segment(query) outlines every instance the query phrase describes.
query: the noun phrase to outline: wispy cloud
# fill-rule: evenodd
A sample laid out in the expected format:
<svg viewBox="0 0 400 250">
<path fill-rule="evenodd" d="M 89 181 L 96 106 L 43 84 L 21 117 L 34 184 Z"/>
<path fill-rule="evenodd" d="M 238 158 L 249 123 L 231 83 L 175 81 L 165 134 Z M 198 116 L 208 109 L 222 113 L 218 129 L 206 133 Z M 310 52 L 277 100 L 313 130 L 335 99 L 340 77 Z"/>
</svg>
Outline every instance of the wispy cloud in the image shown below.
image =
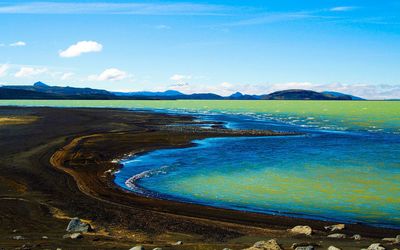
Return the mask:
<svg viewBox="0 0 400 250">
<path fill-rule="evenodd" d="M 25 46 L 28 44 L 26 42 L 22 41 L 19 41 L 9 44 L 9 46 L 14 47 L 20 47 Z"/>
<path fill-rule="evenodd" d="M 353 10 L 357 7 L 351 6 L 339 6 L 335 7 L 332 8 L 328 10 L 330 11 L 333 12 L 344 12 Z"/>
<path fill-rule="evenodd" d="M 103 71 L 103 72 L 98 75 L 92 75 L 88 77 L 88 80 L 93 81 L 117 81 L 124 80 L 128 78 L 132 77 L 132 75 L 130 75 L 126 72 L 116 68 L 110 68 Z"/>
<path fill-rule="evenodd" d="M 143 15 L 220 15 L 225 13 L 231 8 L 222 5 L 206 4 L 188 3 L 184 2 L 180 3 L 118 3 L 111 3 L 101 2 L 97 3 L 55 2 L 32 2 L 30 3 L 25 3 L 4 5 L 0 5 L 0 13 L 9 14 L 120 14 Z"/>
<path fill-rule="evenodd" d="M 0 65 L 0 77 L 2 77 L 6 75 L 7 75 L 7 71 L 9 70 L 10 66 L 7 64 L 4 64 Z"/>
<path fill-rule="evenodd" d="M 48 69 L 47 68 L 43 68 L 25 67 L 21 67 L 19 71 L 14 74 L 16 75 L 13 75 L 17 78 L 21 78 L 35 76 L 42 74 L 48 71 Z"/>
</svg>

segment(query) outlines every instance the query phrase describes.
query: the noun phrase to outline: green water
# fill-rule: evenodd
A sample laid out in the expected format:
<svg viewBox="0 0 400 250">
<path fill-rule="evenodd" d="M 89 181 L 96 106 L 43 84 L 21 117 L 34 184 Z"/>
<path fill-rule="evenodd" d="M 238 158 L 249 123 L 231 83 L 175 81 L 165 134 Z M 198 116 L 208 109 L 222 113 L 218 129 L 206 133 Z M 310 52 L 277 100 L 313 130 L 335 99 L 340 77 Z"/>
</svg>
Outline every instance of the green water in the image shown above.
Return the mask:
<svg viewBox="0 0 400 250">
<path fill-rule="evenodd" d="M 130 108 L 173 109 L 190 111 L 213 112 L 226 112 L 242 114 L 252 114 L 261 118 L 266 117 L 272 117 L 287 122 L 301 125 L 316 126 L 327 129 L 345 130 L 350 129 L 365 129 L 373 131 L 386 131 L 400 133 L 400 101 L 290 101 L 232 101 L 226 100 L 220 101 L 198 100 L 160 101 L 94 100 L 0 100 L 0 105 L 37 106 L 78 107 L 97 107 Z"/>
</svg>

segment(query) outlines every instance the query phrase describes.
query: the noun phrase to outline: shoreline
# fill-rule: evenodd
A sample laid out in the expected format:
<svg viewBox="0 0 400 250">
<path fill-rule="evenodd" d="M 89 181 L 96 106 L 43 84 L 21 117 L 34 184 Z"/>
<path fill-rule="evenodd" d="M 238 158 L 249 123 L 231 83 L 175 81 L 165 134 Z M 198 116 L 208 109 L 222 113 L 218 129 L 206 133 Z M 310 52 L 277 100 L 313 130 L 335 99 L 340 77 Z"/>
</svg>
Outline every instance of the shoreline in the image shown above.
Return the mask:
<svg viewBox="0 0 400 250">
<path fill-rule="evenodd" d="M 202 131 L 176 131 L 159 128 L 169 124 L 191 123 L 194 117 L 159 114 L 154 114 L 116 109 L 64 108 L 34 108 L 0 107 L 0 111 L 9 109 L 21 113 L 33 113 L 42 118 L 30 124 L 7 128 L 16 136 L 9 146 L 19 153 L 14 156 L 12 150 L 3 156 L 15 162 L 22 172 L 31 171 L 18 163 L 21 155 L 35 163 L 35 168 L 41 169 L 39 174 L 17 176 L 11 171 L 2 173 L 0 176 L 6 176 L 7 182 L 16 181 L 25 185 L 30 189 L 43 194 L 30 199 L 33 203 L 35 199 L 49 207 L 55 207 L 72 216 L 79 216 L 90 219 L 96 228 L 105 230 L 110 232 L 107 237 L 112 237 L 117 227 L 124 232 L 131 230 L 151 235 L 162 235 L 166 231 L 174 234 L 183 233 L 199 237 L 197 245 L 206 242 L 225 242 L 246 236 L 255 235 L 266 237 L 281 237 L 283 241 L 296 240 L 285 231 L 295 225 L 310 225 L 315 231 L 315 239 L 319 239 L 328 233 L 322 227 L 336 222 L 332 221 L 323 221 L 253 213 L 151 198 L 140 196 L 124 190 L 115 184 L 111 173 L 121 167 L 112 161 L 128 154 L 141 154 L 163 148 L 179 148 L 193 146 L 192 140 L 216 137 L 219 132 Z M 395 236 L 400 230 L 372 227 L 367 225 L 349 224 L 343 232 L 349 235 L 357 233 L 372 239 Z M 41 131 L 45 125 L 53 134 L 41 142 L 42 147 L 38 147 L 35 141 L 29 141 L 25 147 L 32 148 L 25 157 L 18 144 L 24 138 L 19 138 L 19 129 L 27 134 Z M 127 242 L 138 242 L 137 238 L 130 238 L 125 234 Z M 69 125 L 67 131 L 52 125 Z M 41 179 L 40 183 L 47 183 L 42 187 L 33 185 Z M 243 241 L 235 244 L 251 246 L 249 242 Z M 68 204 L 61 198 L 66 196 L 70 199 Z M 342 244 L 351 244 L 351 240 L 346 241 Z M 60 122 L 54 118 L 65 119 Z M 118 244 L 125 244 L 120 239 Z M 44 174 L 43 168 L 49 172 Z M 50 187 L 52 183 L 59 185 Z M 135 220 L 130 220 L 133 214 Z M 49 220 L 48 224 L 55 223 Z"/>
</svg>

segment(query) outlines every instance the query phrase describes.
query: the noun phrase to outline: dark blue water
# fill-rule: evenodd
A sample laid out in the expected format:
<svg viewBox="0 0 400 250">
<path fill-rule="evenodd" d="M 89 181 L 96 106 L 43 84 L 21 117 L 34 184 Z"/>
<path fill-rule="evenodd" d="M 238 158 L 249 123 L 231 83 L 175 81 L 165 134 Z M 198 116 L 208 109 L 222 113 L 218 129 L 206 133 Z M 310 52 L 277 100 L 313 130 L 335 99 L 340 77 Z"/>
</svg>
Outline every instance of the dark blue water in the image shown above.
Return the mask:
<svg viewBox="0 0 400 250">
<path fill-rule="evenodd" d="M 123 161 L 124 166 L 116 176 L 115 182 L 122 187 L 145 195 L 228 208 L 273 214 L 279 214 L 309 218 L 330 219 L 346 222 L 356 222 L 389 227 L 400 227 L 400 153 L 400 135 L 384 132 L 325 130 L 319 128 L 288 124 L 271 118 L 260 118 L 243 115 L 215 114 L 198 114 L 198 119 L 224 121 L 227 127 L 235 129 L 269 129 L 283 131 L 297 131 L 304 132 L 305 136 L 241 138 L 212 138 L 196 142 L 198 146 L 190 148 L 159 150 Z"/>
</svg>

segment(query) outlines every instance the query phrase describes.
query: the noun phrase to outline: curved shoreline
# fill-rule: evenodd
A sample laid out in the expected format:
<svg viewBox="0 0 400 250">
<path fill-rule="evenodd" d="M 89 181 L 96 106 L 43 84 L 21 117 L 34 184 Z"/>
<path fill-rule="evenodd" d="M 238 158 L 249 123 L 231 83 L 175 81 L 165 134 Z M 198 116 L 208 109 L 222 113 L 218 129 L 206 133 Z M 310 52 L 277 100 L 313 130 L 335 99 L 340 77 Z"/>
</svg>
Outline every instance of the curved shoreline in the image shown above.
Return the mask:
<svg viewBox="0 0 400 250">
<path fill-rule="evenodd" d="M 207 205 L 187 202 L 179 200 L 174 200 L 162 199 L 162 197 L 144 196 L 142 194 L 129 191 L 128 192 L 114 182 L 114 175 L 108 175 L 107 178 L 108 185 L 114 186 L 118 189 L 124 192 L 128 200 L 144 199 L 146 204 L 151 204 L 145 208 L 152 210 L 156 207 L 155 211 L 159 212 L 207 219 L 212 218 L 222 222 L 237 223 L 250 226 L 259 226 L 267 222 L 267 225 L 276 228 L 285 228 L 294 226 L 298 224 L 304 224 L 315 225 L 322 230 L 323 225 L 343 222 L 328 218 L 324 220 L 316 218 L 308 218 L 292 216 L 285 214 L 271 214 L 247 211 L 218 207 Z M 264 136 L 276 136 L 299 135 L 299 133 L 262 131 L 256 131 L 217 129 L 213 131 L 191 127 L 168 127 L 162 131 L 181 133 L 192 133 L 195 139 L 188 139 L 182 144 L 172 144 L 164 146 L 156 147 L 146 150 L 141 150 L 138 152 L 133 151 L 128 153 L 130 156 L 146 154 L 154 150 L 190 147 L 194 146 L 193 140 L 219 137 L 242 136 L 259 136 L 265 133 Z M 378 227 L 361 223 L 355 224 L 353 223 L 348 226 L 358 228 L 353 232 L 366 232 L 379 235 L 386 230 L 398 230 L 394 228 Z M 81 179 L 61 164 L 55 166 L 73 176 L 76 180 L 81 191 L 97 199 L 96 190 L 91 190 L 81 183 Z M 79 141 L 87 139 L 93 136 L 106 136 L 103 134 L 93 135 L 76 138 L 70 143 L 79 145 Z M 105 170 L 105 172 L 118 171 L 121 167 L 120 163 L 117 165 Z M 210 210 L 205 213 L 199 211 L 203 209 Z M 120 199 L 118 204 L 125 204 Z M 71 146 L 71 144 L 67 144 L 67 148 Z M 52 158 L 58 153 L 56 151 Z M 232 219 L 232 216 L 238 218 Z M 200 212 L 192 212 L 196 210 Z M 360 230 L 361 228 L 368 230 Z M 104 201 L 109 202 L 109 200 Z"/>
<path fill-rule="evenodd" d="M 0 160 L 0 179 L 0 190 L 12 190 L 7 197 L 25 198 L 31 202 L 55 211 L 63 216 L 49 217 L 31 209 L 36 218 L 25 218 L 25 223 L 20 225 L 20 218 L 26 214 L 17 203 L 7 205 L 18 214 L 2 222 L 9 228 L 20 227 L 44 235 L 35 226 L 39 217 L 46 234 L 56 234 L 59 239 L 58 244 L 71 244 L 61 241 L 67 222 L 63 214 L 73 217 L 77 216 L 91 220 L 97 228 L 110 232 L 107 240 L 112 239 L 112 245 L 127 246 L 118 238 L 122 229 L 127 242 L 137 242 L 137 238 L 130 238 L 133 232 L 144 232 L 152 241 L 166 232 L 191 235 L 197 244 L 208 242 L 224 242 L 237 238 L 241 248 L 252 245 L 241 236 L 280 237 L 289 246 L 293 243 L 292 236 L 287 233 L 287 229 L 297 225 L 310 225 L 315 231 L 314 240 L 325 239 L 327 233 L 323 227 L 335 222 L 305 219 L 246 212 L 139 196 L 114 185 L 112 172 L 118 170 L 121 166 L 113 160 L 120 159 L 129 154 L 143 154 L 157 149 L 190 147 L 193 140 L 214 137 L 219 134 L 200 129 L 197 133 L 187 130 L 168 130 L 165 125 L 187 123 L 192 122 L 192 117 L 144 113 L 115 109 L 94 109 L 34 108 L 0 107 L 0 111 L 32 114 L 42 117 L 33 123 L 5 128 L 8 133 L 0 133 Z M 398 230 L 351 224 L 342 232 L 349 235 L 360 234 L 364 237 L 378 238 L 391 237 L 400 234 Z M 78 244 L 94 245 L 97 241 L 83 241 Z M 353 244 L 350 239 L 340 244 Z M 366 240 L 363 244 L 371 243 L 373 240 Z M 15 242 L 11 241 L 10 246 L 15 246 Z M 5 162 L 14 168 L 8 167 Z"/>
</svg>

